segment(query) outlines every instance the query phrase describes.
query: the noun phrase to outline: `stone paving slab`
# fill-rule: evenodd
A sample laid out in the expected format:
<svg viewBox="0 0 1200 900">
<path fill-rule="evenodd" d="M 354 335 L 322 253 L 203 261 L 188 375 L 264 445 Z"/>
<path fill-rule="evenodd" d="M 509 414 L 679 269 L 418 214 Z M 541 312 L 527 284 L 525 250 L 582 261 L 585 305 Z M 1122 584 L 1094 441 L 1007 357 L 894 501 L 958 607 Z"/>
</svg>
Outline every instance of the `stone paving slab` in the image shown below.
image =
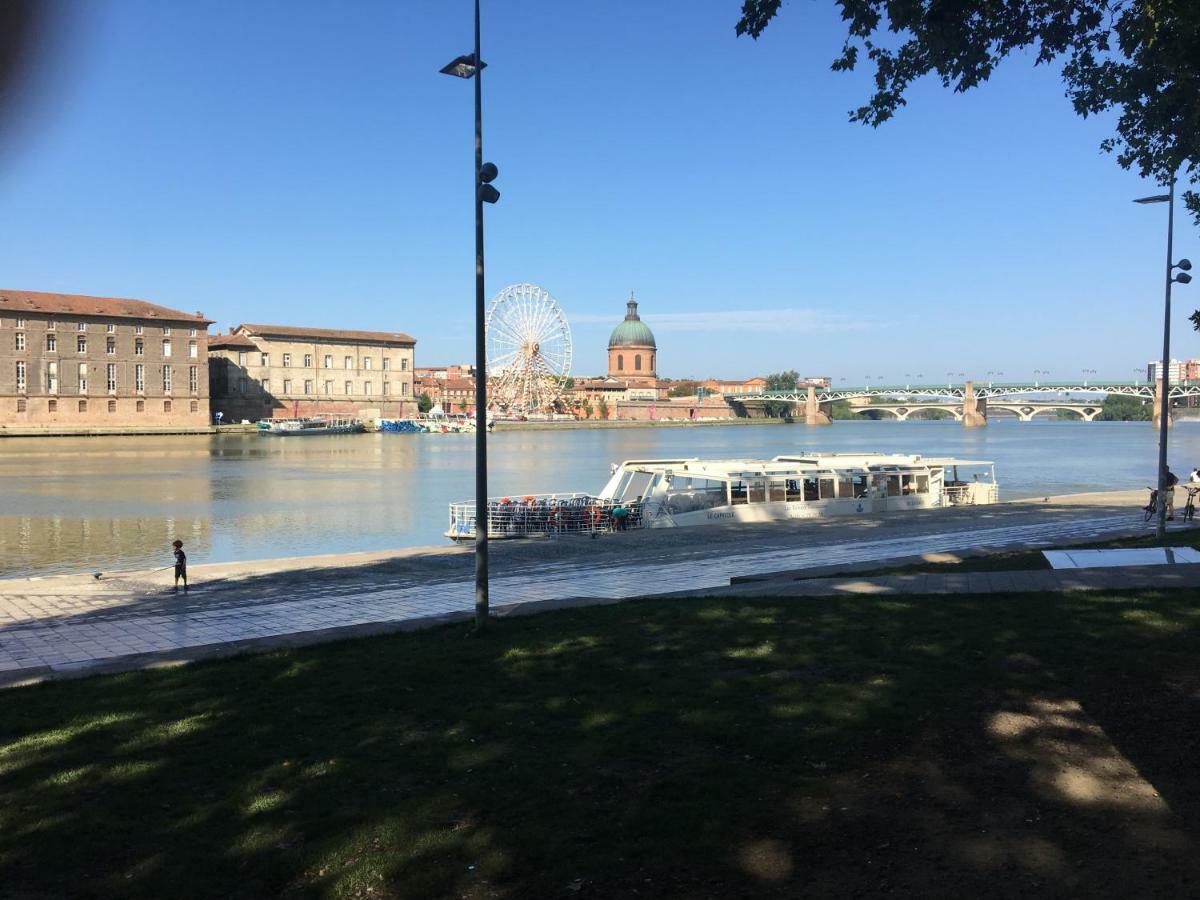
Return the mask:
<svg viewBox="0 0 1200 900">
<path fill-rule="evenodd" d="M 469 553 L 451 548 L 429 548 L 395 554 L 375 554 L 353 566 L 336 567 L 323 560 L 295 560 L 193 568 L 196 589 L 187 594 L 171 594 L 156 573 L 125 573 L 115 579 L 72 576 L 0 581 L 0 686 L 101 671 L 111 671 L 414 627 L 469 618 L 474 605 Z M 969 511 L 949 510 L 897 519 L 724 529 L 669 529 L 613 535 L 604 540 L 507 542 L 493 545 L 492 607 L 507 613 L 655 595 L 692 595 L 731 590 L 731 580 L 751 574 L 873 564 L 930 553 L 964 553 L 984 545 L 1002 548 L 1084 542 L 1144 531 L 1136 511 L 1120 506 L 1027 506 Z M 762 595 L 801 596 L 837 593 L 953 592 L 1055 589 L 1043 573 L 1011 573 L 1007 581 L 958 573 L 944 576 L 847 577 L 781 589 L 776 579 L 732 586 Z"/>
</svg>

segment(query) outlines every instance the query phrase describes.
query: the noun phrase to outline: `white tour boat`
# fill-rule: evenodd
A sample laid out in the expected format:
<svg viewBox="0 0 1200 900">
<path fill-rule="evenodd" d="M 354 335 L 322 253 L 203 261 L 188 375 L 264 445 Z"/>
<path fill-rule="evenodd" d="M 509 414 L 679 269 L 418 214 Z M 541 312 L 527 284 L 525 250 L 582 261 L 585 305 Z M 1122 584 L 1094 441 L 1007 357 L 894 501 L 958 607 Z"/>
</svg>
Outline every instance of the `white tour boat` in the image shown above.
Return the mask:
<svg viewBox="0 0 1200 900">
<path fill-rule="evenodd" d="M 631 460 L 613 466 L 610 480 L 598 495 L 566 493 L 494 498 L 488 502 L 489 537 L 513 537 L 565 533 L 592 533 L 627 529 L 765 522 L 845 516 L 869 516 L 896 511 L 996 503 L 999 495 L 992 462 L 952 458 L 930 458 L 905 454 L 805 453 L 764 460 L 702 460 L 698 458 Z M 451 503 L 448 537 L 457 541 L 474 538 L 476 516 L 474 502 Z"/>
</svg>

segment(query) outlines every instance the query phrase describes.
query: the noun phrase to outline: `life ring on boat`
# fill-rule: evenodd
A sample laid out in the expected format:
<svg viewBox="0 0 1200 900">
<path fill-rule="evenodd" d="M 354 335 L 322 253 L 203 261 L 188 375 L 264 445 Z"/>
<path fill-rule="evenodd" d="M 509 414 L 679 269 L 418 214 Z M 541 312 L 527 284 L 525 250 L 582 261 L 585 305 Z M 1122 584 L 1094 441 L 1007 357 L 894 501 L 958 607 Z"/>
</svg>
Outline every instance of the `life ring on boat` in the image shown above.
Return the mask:
<svg viewBox="0 0 1200 900">
<path fill-rule="evenodd" d="M 599 506 L 593 505 L 590 512 L 592 522 L 595 524 L 599 523 L 601 519 L 601 510 Z"/>
<path fill-rule="evenodd" d="M 522 502 L 528 504 L 533 504 L 535 501 L 535 497 L 529 495 L 522 497 Z"/>
</svg>

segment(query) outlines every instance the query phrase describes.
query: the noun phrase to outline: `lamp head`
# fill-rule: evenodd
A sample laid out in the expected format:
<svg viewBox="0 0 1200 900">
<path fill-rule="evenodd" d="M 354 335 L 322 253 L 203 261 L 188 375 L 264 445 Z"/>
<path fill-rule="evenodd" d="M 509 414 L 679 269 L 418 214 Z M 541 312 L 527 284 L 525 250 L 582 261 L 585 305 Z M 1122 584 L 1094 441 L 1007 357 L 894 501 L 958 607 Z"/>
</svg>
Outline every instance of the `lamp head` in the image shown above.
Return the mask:
<svg viewBox="0 0 1200 900">
<path fill-rule="evenodd" d="M 1182 258 L 1174 267 L 1184 271 L 1189 271 L 1192 267 L 1191 261 L 1186 258 Z"/>
<path fill-rule="evenodd" d="M 1185 285 L 1192 281 L 1192 276 L 1183 271 L 1172 279 L 1177 283 Z"/>
<path fill-rule="evenodd" d="M 1140 204 L 1150 204 L 1163 202 L 1167 202 L 1171 199 L 1169 195 L 1154 195 L 1152 196 L 1135 199 L 1133 202 Z"/>
<path fill-rule="evenodd" d="M 441 73 L 467 79 L 472 77 L 479 71 L 486 67 L 487 63 L 480 61 L 476 67 L 475 54 L 461 55 L 440 69 Z"/>
</svg>

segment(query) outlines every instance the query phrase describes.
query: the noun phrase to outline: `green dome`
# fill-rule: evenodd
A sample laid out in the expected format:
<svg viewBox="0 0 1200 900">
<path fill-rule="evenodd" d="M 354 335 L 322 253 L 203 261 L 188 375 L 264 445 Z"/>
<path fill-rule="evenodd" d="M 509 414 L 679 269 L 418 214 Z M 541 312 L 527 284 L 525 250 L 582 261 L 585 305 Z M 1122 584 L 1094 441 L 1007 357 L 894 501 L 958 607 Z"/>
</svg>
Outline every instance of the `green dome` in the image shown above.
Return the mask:
<svg viewBox="0 0 1200 900">
<path fill-rule="evenodd" d="M 631 298 L 627 306 L 627 314 L 624 320 L 612 331 L 608 344 L 608 348 L 631 346 L 656 348 L 656 343 L 652 332 L 646 324 L 640 320 L 637 310 L 637 303 Z"/>
</svg>

